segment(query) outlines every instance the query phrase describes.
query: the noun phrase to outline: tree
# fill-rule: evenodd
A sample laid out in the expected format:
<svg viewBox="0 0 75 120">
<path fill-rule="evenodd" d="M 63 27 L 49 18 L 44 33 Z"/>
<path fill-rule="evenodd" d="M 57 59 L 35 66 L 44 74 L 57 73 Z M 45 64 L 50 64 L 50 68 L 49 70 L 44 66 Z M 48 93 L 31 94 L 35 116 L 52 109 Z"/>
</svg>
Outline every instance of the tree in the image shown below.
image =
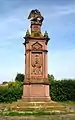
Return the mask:
<svg viewBox="0 0 75 120">
<path fill-rule="evenodd" d="M 15 80 L 16 81 L 23 82 L 24 80 L 24 74 L 18 73 L 17 74 Z"/>
<path fill-rule="evenodd" d="M 9 82 L 5 81 L 1 84 L 7 84 Z"/>
<path fill-rule="evenodd" d="M 51 75 L 49 74 L 48 74 L 48 78 L 50 82 L 56 79 L 54 77 L 52 73 Z"/>
</svg>

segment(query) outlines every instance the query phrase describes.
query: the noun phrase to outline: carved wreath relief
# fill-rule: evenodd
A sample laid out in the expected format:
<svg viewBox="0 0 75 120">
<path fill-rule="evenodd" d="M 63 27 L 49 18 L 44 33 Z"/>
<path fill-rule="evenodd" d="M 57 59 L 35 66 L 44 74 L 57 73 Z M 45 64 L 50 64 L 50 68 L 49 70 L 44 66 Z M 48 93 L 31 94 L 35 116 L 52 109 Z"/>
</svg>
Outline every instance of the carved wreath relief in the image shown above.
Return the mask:
<svg viewBox="0 0 75 120">
<path fill-rule="evenodd" d="M 34 53 L 36 52 L 32 53 L 32 64 L 31 62 L 32 67 L 31 72 L 32 70 L 31 74 L 34 75 L 41 75 L 42 73 L 42 53 Z"/>
</svg>

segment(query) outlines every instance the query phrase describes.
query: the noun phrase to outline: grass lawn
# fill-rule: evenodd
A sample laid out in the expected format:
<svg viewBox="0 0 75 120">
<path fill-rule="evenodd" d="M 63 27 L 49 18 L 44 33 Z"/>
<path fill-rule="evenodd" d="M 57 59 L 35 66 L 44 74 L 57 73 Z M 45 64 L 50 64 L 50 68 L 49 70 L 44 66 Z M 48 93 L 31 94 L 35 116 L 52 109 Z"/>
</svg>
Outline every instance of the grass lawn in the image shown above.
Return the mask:
<svg viewBox="0 0 75 120">
<path fill-rule="evenodd" d="M 13 105 L 15 105 L 16 107 L 17 103 L 17 102 L 12 103 L 14 104 L 8 103 L 0 103 L 0 120 L 75 120 L 75 102 L 67 101 L 69 102 L 58 102 L 58 104 L 67 106 L 68 110 L 69 108 L 71 112 L 67 112 L 63 113 L 59 112 L 52 112 L 51 110 L 49 111 L 50 110 L 47 111 L 39 109 L 38 110 L 36 109 L 27 111 L 23 110 L 25 111 L 14 111 L 16 110 L 13 111 L 10 106 Z M 22 104 L 19 104 L 20 107 L 23 103 L 20 103 Z"/>
</svg>

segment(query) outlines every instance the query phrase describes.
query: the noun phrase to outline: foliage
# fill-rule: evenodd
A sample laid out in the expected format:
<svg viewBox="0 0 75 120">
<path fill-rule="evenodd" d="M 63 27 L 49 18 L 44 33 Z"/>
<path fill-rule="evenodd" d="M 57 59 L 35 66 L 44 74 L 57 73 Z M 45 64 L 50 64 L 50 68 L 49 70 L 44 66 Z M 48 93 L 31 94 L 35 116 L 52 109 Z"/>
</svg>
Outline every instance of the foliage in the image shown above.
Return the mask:
<svg viewBox="0 0 75 120">
<path fill-rule="evenodd" d="M 17 99 L 20 99 L 22 95 L 22 83 L 20 82 L 10 82 L 9 81 L 8 86 L 0 86 L 0 102 L 8 102 L 17 101 Z"/>
<path fill-rule="evenodd" d="M 1 84 L 7 84 L 9 82 L 5 81 Z"/>
<path fill-rule="evenodd" d="M 52 75 L 54 74 L 49 75 L 51 74 L 48 74 L 48 78 L 51 85 L 51 82 L 55 80 L 54 76 Z"/>
<path fill-rule="evenodd" d="M 51 82 L 51 86 L 49 87 L 51 87 L 50 92 L 52 100 L 59 101 L 69 101 L 67 100 L 75 101 L 75 80 L 74 80 L 68 79 L 70 80 L 59 80 L 57 81 L 55 80 Z"/>
<path fill-rule="evenodd" d="M 24 80 L 24 74 L 18 73 L 17 74 L 15 80 L 16 81 L 23 82 Z"/>
<path fill-rule="evenodd" d="M 57 80 L 59 81 L 55 80 L 55 79 L 53 75 L 49 75 L 48 73 L 48 76 L 50 84 L 50 95 L 52 99 L 52 100 L 57 101 L 70 101 L 68 100 L 73 101 L 75 101 L 75 80 L 70 79 L 66 80 L 67 79 L 63 80 Z M 24 83 L 20 81 L 23 81 L 24 77 L 24 75 L 23 75 L 19 73 L 19 75 L 18 73 L 15 79 L 15 82 L 8 82 L 8 85 L 6 86 L 0 86 L 0 102 L 8 102 L 17 101 L 17 99 L 20 99 L 22 95 L 23 88 L 22 84 Z"/>
</svg>

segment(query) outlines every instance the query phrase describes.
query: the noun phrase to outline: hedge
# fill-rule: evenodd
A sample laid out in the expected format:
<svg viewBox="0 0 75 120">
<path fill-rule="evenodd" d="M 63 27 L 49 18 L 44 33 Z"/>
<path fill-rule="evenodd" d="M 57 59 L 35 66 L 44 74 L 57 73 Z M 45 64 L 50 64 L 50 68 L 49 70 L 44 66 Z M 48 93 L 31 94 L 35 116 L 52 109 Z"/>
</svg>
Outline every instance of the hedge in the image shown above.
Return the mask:
<svg viewBox="0 0 75 120">
<path fill-rule="evenodd" d="M 9 82 L 8 86 L 0 86 L 0 102 L 8 102 L 17 101 L 17 99 L 20 99 L 22 94 L 22 83 L 20 82 Z"/>
<path fill-rule="evenodd" d="M 75 80 L 60 80 L 62 81 L 58 80 L 59 81 L 53 80 L 55 81 L 51 81 L 50 92 L 50 93 L 52 100 L 59 101 L 67 101 L 72 100 L 70 101 L 75 101 Z"/>
<path fill-rule="evenodd" d="M 52 100 L 57 101 L 66 101 L 70 100 L 71 101 L 75 101 L 75 80 L 61 80 L 55 81 L 57 80 L 51 80 L 50 83 L 51 81 L 50 88 L 50 95 L 52 99 Z M 23 83 L 21 82 L 10 82 L 9 81 L 8 86 L 0 86 L 0 102 L 9 102 L 18 101 L 16 100 L 21 99 L 23 88 Z"/>
</svg>

